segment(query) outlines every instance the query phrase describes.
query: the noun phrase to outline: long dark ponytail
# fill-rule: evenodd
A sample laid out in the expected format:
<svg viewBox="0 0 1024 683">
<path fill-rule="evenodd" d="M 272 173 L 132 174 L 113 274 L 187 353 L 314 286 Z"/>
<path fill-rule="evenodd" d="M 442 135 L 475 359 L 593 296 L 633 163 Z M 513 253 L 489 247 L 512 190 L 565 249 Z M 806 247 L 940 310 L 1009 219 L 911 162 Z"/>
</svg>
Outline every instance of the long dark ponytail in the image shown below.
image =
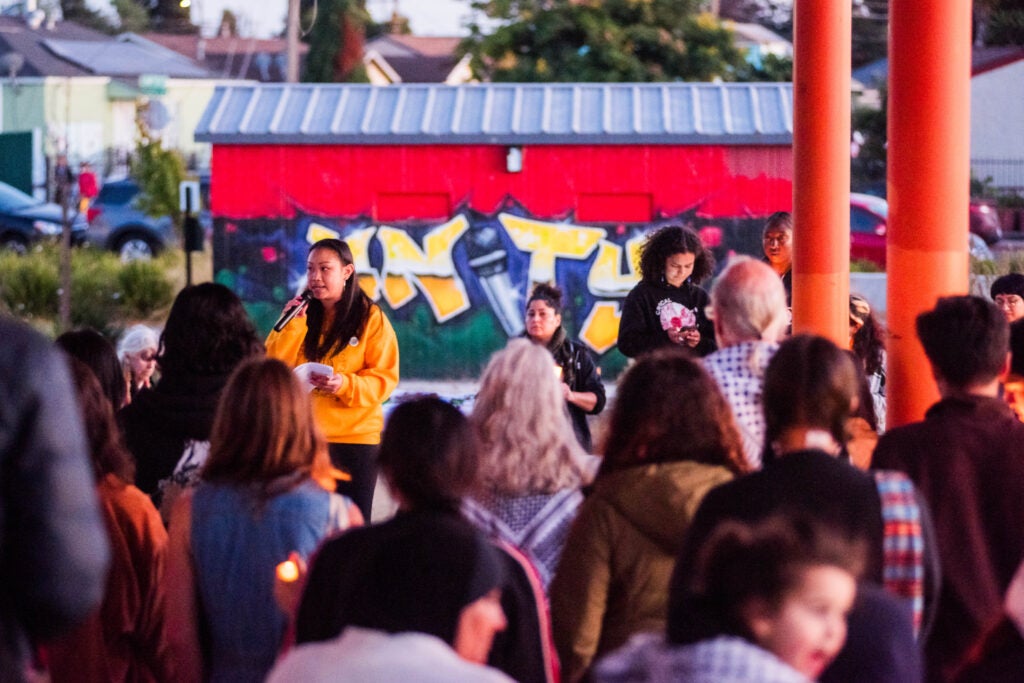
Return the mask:
<svg viewBox="0 0 1024 683">
<path fill-rule="evenodd" d="M 304 355 L 311 361 L 319 361 L 344 347 L 352 338 L 361 336 L 371 309 L 372 301 L 359 286 L 355 273 L 346 283 L 341 298 L 334 306 L 334 318 L 330 328 L 323 334 L 325 312 L 323 304 L 315 299 L 310 302 L 307 311 L 307 329 L 303 344 Z M 309 254 L 319 249 L 327 249 L 336 253 L 344 265 L 355 265 L 352 253 L 346 242 L 338 239 L 321 239 L 310 247 Z"/>
</svg>

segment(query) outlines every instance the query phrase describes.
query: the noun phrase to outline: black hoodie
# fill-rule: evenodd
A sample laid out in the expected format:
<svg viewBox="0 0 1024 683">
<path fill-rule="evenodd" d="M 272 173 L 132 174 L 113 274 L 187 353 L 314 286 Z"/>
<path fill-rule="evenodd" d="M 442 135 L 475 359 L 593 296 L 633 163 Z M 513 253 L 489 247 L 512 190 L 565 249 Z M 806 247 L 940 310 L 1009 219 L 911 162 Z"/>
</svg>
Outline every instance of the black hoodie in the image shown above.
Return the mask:
<svg viewBox="0 0 1024 683">
<path fill-rule="evenodd" d="M 702 357 L 716 350 L 713 325 L 704 313 L 710 301 L 709 296 L 703 289 L 687 280 L 678 288 L 663 281 L 659 282 L 640 281 L 628 294 L 623 307 L 618 336 L 618 348 L 625 356 L 634 357 L 657 348 L 673 344 L 660 322 L 660 307 L 667 301 L 679 303 L 695 314 L 701 338 L 698 344 L 693 350 L 697 355 Z"/>
<path fill-rule="evenodd" d="M 183 452 L 186 442 L 190 440 L 203 441 L 209 440 L 219 397 L 228 380 L 228 374 L 202 375 L 164 376 L 155 388 L 143 389 L 119 414 L 127 446 L 136 460 L 136 486 L 151 496 L 157 492 L 159 481 L 171 475 Z"/>
</svg>

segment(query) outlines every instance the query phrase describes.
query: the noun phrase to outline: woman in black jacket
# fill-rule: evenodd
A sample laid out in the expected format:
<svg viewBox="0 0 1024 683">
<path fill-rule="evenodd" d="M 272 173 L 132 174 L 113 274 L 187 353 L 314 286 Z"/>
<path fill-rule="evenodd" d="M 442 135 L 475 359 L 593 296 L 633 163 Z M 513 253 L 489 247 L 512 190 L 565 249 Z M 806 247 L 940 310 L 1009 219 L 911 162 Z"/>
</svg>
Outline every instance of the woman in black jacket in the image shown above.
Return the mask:
<svg viewBox="0 0 1024 683">
<path fill-rule="evenodd" d="M 625 356 L 634 357 L 659 347 L 675 345 L 686 346 L 702 357 L 716 350 L 713 327 L 704 310 L 710 302 L 709 295 L 698 285 L 712 275 L 715 261 L 710 251 L 705 248 L 697 234 L 689 228 L 674 225 L 664 227 L 652 234 L 643 245 L 640 257 L 641 280 L 628 294 L 623 307 L 618 336 L 618 348 Z"/>
<path fill-rule="evenodd" d="M 598 415 L 603 409 L 606 402 L 605 390 L 597 368 L 587 350 L 580 343 L 569 340 L 562 324 L 562 292 L 558 287 L 547 284 L 538 284 L 534 289 L 527 303 L 526 318 L 526 336 L 532 341 L 545 347 L 554 357 L 566 402 L 577 438 L 588 453 L 592 451 L 591 436 L 586 415 Z"/>
</svg>

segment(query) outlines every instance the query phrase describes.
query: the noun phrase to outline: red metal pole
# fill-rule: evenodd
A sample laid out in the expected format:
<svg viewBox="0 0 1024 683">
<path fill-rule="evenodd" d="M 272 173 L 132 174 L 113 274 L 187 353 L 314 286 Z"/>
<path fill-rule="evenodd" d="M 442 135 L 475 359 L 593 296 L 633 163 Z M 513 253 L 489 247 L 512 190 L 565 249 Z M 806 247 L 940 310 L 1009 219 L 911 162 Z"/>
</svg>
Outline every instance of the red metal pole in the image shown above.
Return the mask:
<svg viewBox="0 0 1024 683">
<path fill-rule="evenodd" d="M 920 419 L 938 396 L 928 364 L 915 333 L 916 315 L 934 306 L 937 297 L 968 292 L 969 133 L 971 36 L 971 0 L 893 0 L 890 4 L 888 174 L 889 227 L 887 249 L 887 321 L 891 336 L 888 347 L 887 400 L 887 425 L 895 426 Z"/>
<path fill-rule="evenodd" d="M 794 331 L 824 335 L 844 347 L 848 344 L 850 136 L 851 10 L 849 1 L 796 0 L 794 8 L 794 228 L 793 289 Z"/>
</svg>

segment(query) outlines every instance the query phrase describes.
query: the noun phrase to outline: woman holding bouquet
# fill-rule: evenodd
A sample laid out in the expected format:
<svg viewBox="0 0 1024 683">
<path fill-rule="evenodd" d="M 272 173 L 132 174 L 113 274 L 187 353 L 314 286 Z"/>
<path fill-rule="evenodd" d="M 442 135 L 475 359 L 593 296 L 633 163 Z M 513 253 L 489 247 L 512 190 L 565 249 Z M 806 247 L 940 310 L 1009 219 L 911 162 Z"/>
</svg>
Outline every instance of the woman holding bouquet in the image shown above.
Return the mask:
<svg viewBox="0 0 1024 683">
<path fill-rule="evenodd" d="M 704 356 L 716 349 L 712 324 L 705 315 L 705 309 L 709 303 L 709 295 L 698 285 L 712 274 L 715 260 L 692 229 L 673 225 L 661 228 L 649 236 L 641 249 L 639 265 L 641 280 L 629 293 L 623 307 L 618 336 L 618 348 L 625 356 L 632 357 L 663 346 L 681 345 L 692 349 L 698 356 Z"/>
</svg>

